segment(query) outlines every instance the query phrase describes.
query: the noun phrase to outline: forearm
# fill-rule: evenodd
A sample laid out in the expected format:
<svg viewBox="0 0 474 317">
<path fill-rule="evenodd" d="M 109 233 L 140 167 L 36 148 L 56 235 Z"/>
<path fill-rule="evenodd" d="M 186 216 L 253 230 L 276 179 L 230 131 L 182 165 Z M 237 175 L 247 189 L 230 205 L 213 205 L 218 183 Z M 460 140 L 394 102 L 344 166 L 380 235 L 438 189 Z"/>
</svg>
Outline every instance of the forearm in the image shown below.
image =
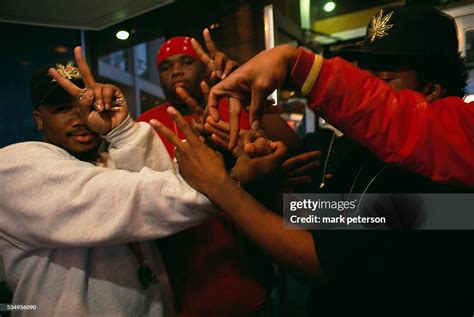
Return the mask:
<svg viewBox="0 0 474 317">
<path fill-rule="evenodd" d="M 212 201 L 229 214 L 243 232 L 266 252 L 280 263 L 299 273 L 311 278 L 321 278 L 323 275 L 320 268 L 315 249 L 312 236 L 307 230 L 295 230 L 285 229 L 282 218 L 267 209 L 250 196 L 247 192 L 236 186 L 232 179 L 228 178 L 224 182 L 219 182 L 219 186 L 209 191 L 208 196 Z"/>
<path fill-rule="evenodd" d="M 44 143 L 44 146 L 29 146 L 1 149 L 0 172 L 3 176 L 3 182 L 12 186 L 0 186 L 0 227 L 4 229 L 0 234 L 24 248 L 110 245 L 134 241 L 154 239 L 170 235 L 196 224 L 211 212 L 211 203 L 202 195 L 193 190 L 173 171 L 157 172 L 145 167 L 138 173 L 99 167 L 75 159 L 59 148 Z"/>
</svg>

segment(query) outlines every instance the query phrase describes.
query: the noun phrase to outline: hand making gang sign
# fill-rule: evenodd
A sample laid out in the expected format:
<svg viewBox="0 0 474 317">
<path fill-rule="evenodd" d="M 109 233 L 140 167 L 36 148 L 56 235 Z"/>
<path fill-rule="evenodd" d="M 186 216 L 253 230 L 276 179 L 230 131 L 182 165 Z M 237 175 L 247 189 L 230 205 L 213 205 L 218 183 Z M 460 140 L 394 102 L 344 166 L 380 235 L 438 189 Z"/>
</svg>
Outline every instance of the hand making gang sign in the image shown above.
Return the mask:
<svg viewBox="0 0 474 317">
<path fill-rule="evenodd" d="M 64 77 L 53 68 L 49 68 L 49 73 L 58 83 L 62 87 L 72 96 L 78 99 L 80 115 L 84 123 L 93 131 L 103 134 L 107 134 L 125 120 L 128 116 L 128 106 L 125 97 L 119 88 L 113 85 L 97 83 L 94 78 L 90 69 L 83 56 L 82 48 L 79 46 L 74 49 L 75 59 L 86 88 L 80 88 L 68 79 Z"/>
</svg>

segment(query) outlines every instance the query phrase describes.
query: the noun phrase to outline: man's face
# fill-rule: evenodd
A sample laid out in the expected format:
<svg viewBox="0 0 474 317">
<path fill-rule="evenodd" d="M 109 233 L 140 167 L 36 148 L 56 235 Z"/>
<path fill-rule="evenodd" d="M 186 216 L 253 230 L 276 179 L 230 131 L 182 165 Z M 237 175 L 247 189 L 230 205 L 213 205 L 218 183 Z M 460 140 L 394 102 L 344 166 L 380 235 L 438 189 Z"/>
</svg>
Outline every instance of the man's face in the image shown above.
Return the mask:
<svg viewBox="0 0 474 317">
<path fill-rule="evenodd" d="M 368 57 L 363 57 L 359 60 L 358 67 L 359 67 L 368 71 L 377 77 L 385 81 L 396 91 L 407 89 L 418 91 L 422 91 L 418 80 L 417 73 L 412 67 L 408 66 L 410 62 L 391 57 L 384 57 L 366 56 Z"/>
<path fill-rule="evenodd" d="M 87 157 L 94 157 L 101 140 L 100 136 L 87 128 L 80 118 L 77 101 L 72 101 L 67 103 L 56 105 L 40 106 L 33 113 L 36 124 L 38 129 L 43 135 L 45 142 L 53 144 L 62 148 L 78 158 Z"/>
<path fill-rule="evenodd" d="M 205 74 L 203 64 L 190 56 L 182 54 L 179 54 L 168 57 L 159 64 L 158 69 L 161 82 L 166 98 L 167 97 L 168 101 L 175 105 L 179 105 L 183 104 L 182 100 L 176 95 L 175 91 L 176 87 L 182 87 L 194 98 L 198 101 L 202 99 L 202 95 L 200 87 L 200 82 L 204 80 Z"/>
</svg>

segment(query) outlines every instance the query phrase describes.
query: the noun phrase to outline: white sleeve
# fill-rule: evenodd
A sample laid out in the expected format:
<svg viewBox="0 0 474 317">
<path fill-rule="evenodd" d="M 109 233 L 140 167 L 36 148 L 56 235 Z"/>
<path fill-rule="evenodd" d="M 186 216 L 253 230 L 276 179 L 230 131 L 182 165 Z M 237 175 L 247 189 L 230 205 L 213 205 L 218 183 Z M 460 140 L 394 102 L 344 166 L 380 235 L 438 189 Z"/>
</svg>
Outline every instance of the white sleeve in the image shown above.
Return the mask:
<svg viewBox="0 0 474 317">
<path fill-rule="evenodd" d="M 154 171 L 146 167 L 137 172 L 132 172 L 99 167 L 76 159 L 60 148 L 43 142 L 26 142 L 0 149 L 0 236 L 21 248 L 28 249 L 43 247 L 55 248 L 107 245 L 160 238 L 177 232 L 194 225 L 214 210 L 208 199 L 190 187 L 186 183 L 173 169 L 161 172 Z"/>
<path fill-rule="evenodd" d="M 166 171 L 174 168 L 172 161 L 161 139 L 150 125 L 144 122 L 136 123 L 129 116 L 125 121 L 104 137 L 110 144 L 108 150 L 109 162 L 108 167 L 130 171 L 138 172 L 141 168 L 146 167 L 159 171 Z"/>
</svg>

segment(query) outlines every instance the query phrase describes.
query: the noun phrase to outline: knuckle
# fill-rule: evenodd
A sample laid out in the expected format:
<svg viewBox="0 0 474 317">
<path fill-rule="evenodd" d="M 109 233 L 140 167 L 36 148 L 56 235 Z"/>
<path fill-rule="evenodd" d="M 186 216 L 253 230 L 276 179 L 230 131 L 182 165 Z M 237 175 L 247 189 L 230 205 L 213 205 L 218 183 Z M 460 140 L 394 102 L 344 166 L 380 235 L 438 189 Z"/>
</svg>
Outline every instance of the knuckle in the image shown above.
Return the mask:
<svg viewBox="0 0 474 317">
<path fill-rule="evenodd" d="M 254 86 L 256 86 L 254 87 L 258 89 L 262 89 L 266 88 L 266 81 L 264 80 L 260 80 L 262 79 L 255 81 Z"/>
</svg>

